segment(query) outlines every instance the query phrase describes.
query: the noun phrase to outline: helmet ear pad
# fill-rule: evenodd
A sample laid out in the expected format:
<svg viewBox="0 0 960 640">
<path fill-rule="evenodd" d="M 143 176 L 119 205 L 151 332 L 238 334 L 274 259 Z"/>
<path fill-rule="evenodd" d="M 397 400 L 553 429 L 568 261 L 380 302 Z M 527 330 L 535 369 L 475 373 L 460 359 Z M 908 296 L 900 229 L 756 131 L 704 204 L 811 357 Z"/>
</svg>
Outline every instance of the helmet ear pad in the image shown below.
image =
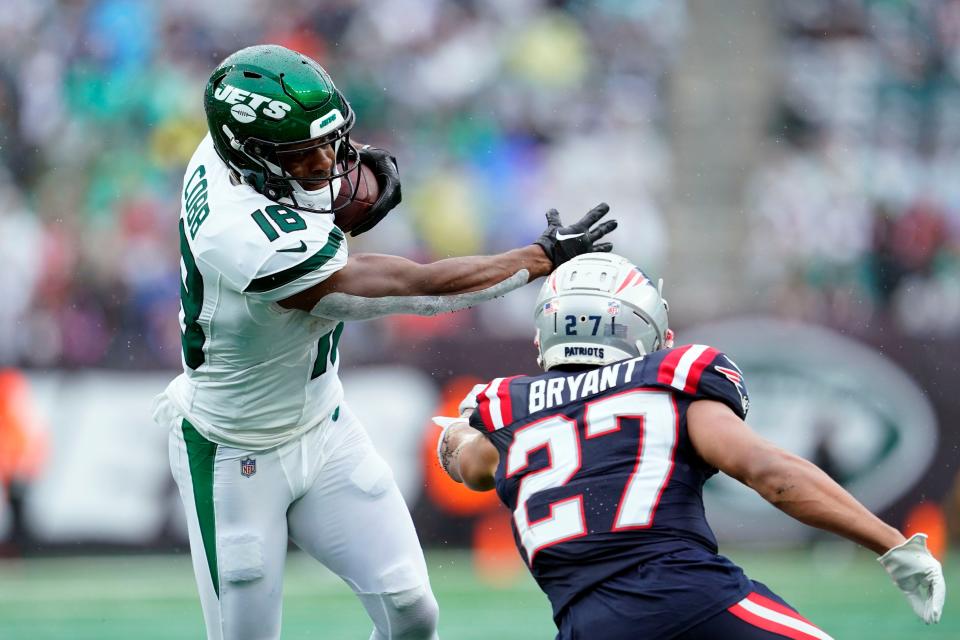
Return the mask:
<svg viewBox="0 0 960 640">
<path fill-rule="evenodd" d="M 631 262 L 618 255 L 606 253 L 592 253 L 580 256 L 560 266 L 542 285 L 535 312 L 538 349 L 538 364 L 546 370 L 563 365 L 587 365 L 600 366 L 628 358 L 646 355 L 667 346 L 668 322 L 666 304 L 657 287 Z"/>
</svg>

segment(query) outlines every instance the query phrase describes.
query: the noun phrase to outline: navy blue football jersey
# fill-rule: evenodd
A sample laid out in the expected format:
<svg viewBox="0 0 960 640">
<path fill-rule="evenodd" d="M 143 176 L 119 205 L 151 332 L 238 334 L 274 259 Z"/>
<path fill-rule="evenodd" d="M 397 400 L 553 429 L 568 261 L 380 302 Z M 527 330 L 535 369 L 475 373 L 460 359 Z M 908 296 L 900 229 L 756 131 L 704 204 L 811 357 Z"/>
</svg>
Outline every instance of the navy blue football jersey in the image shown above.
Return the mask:
<svg viewBox="0 0 960 640">
<path fill-rule="evenodd" d="M 633 621 L 635 633 L 647 628 L 656 637 L 666 637 L 735 602 L 751 591 L 749 581 L 737 566 L 717 554 L 717 541 L 705 518 L 701 488 L 716 471 L 695 452 L 686 429 L 686 410 L 695 399 L 710 399 L 726 403 L 739 417 L 746 417 L 749 401 L 741 371 L 725 354 L 704 345 L 686 345 L 580 372 L 551 372 L 529 377 L 496 378 L 477 397 L 477 409 L 470 417 L 470 425 L 484 433 L 497 448 L 501 457 L 495 476 L 497 494 L 513 514 L 512 525 L 518 550 L 551 602 L 557 621 L 567 605 L 600 583 L 626 572 L 641 572 L 633 583 L 650 614 L 647 621 Z"/>
</svg>

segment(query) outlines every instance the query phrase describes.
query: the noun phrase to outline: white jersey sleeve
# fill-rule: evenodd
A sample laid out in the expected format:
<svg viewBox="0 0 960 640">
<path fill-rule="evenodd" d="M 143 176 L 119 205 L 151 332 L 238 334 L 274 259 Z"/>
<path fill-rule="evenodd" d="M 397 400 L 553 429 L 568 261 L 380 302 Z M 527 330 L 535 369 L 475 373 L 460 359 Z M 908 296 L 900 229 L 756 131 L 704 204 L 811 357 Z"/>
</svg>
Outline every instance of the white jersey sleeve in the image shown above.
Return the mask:
<svg viewBox="0 0 960 640">
<path fill-rule="evenodd" d="M 301 212 L 268 199 L 247 186 L 233 183 L 225 166 L 220 163 L 210 163 L 207 171 L 211 204 L 224 210 L 217 215 L 211 215 L 209 221 L 201 227 L 193 244 L 196 258 L 220 273 L 232 289 L 267 302 L 282 300 L 321 282 L 346 265 L 348 255 L 345 234 L 333 223 L 333 215 Z"/>
<path fill-rule="evenodd" d="M 235 228 L 222 233 L 218 242 L 205 245 L 198 253 L 197 258 L 220 272 L 235 291 L 267 301 L 279 301 L 321 282 L 344 266 L 348 257 L 346 240 L 342 231 L 334 225 L 330 215 L 302 213 L 272 203 L 268 206 L 273 214 L 297 221 L 297 228 L 272 241 L 263 235 L 250 215 L 238 218 L 234 225 L 254 228 Z"/>
<path fill-rule="evenodd" d="M 291 247 L 274 249 L 260 266 L 255 275 L 245 287 L 243 293 L 271 301 L 281 300 L 321 282 L 346 265 L 347 257 L 347 246 L 343 232 L 330 221 L 326 225 L 314 222 L 292 239 L 299 241 Z"/>
</svg>

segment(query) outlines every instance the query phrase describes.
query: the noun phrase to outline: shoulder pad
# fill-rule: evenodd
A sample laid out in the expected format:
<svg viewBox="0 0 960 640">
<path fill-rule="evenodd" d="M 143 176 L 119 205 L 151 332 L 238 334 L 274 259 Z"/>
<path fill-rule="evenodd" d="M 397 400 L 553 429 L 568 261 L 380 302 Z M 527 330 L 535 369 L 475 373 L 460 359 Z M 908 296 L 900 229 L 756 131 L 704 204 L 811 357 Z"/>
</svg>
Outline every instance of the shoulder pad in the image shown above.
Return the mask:
<svg viewBox="0 0 960 640">
<path fill-rule="evenodd" d="M 522 376 L 496 378 L 483 388 L 476 396 L 477 408 L 471 415 L 470 424 L 479 430 L 492 432 L 510 425 L 514 422 L 513 399 L 511 395 L 511 381 Z"/>
<path fill-rule="evenodd" d="M 207 219 L 199 228 L 191 244 L 196 257 L 220 273 L 235 290 L 270 301 L 281 300 L 320 282 L 345 265 L 347 258 L 347 245 L 343 232 L 333 223 L 333 215 L 301 212 L 272 201 L 246 185 L 236 185 L 231 182 L 227 168 L 216 155 L 203 154 L 202 161 L 210 165 L 205 173 L 209 186 L 208 202 L 210 211 Z"/>
<path fill-rule="evenodd" d="M 282 246 L 279 242 L 267 252 L 266 257 L 242 292 L 247 294 L 256 295 L 268 300 L 281 300 L 320 282 L 345 266 L 347 259 L 347 245 L 343 232 L 331 222 L 327 225 L 314 225 L 292 236 Z"/>
<path fill-rule="evenodd" d="M 721 401 L 731 407 L 741 418 L 745 417 L 749 407 L 749 400 L 743 374 L 737 366 L 728 356 L 710 346 L 693 344 L 674 348 L 663 357 L 657 372 L 657 382 L 699 399 L 709 399 Z"/>
</svg>

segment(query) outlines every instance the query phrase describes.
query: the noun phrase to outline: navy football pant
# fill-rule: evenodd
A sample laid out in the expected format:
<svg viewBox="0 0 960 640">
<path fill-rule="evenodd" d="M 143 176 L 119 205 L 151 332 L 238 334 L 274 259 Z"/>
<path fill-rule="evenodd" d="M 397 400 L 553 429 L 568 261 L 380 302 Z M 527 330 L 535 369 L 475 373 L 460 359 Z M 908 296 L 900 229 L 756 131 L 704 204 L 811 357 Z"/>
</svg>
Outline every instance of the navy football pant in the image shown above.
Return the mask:
<svg viewBox="0 0 960 640">
<path fill-rule="evenodd" d="M 801 616 L 783 600 L 761 583 L 752 580 L 755 589 L 738 603 L 698 624 L 675 638 L 675 640 L 782 640 L 786 638 L 797 640 L 831 640 L 830 636 L 825 633 Z"/>
<path fill-rule="evenodd" d="M 626 596 L 615 588 L 626 578 L 619 576 L 609 580 L 569 607 L 558 622 L 559 631 L 558 640 L 692 640 L 832 640 L 830 636 L 805 619 L 763 584 L 755 581 L 749 581 L 750 593 L 724 610 L 710 614 L 678 634 L 674 619 L 642 614 L 642 609 L 651 603 Z"/>
</svg>

